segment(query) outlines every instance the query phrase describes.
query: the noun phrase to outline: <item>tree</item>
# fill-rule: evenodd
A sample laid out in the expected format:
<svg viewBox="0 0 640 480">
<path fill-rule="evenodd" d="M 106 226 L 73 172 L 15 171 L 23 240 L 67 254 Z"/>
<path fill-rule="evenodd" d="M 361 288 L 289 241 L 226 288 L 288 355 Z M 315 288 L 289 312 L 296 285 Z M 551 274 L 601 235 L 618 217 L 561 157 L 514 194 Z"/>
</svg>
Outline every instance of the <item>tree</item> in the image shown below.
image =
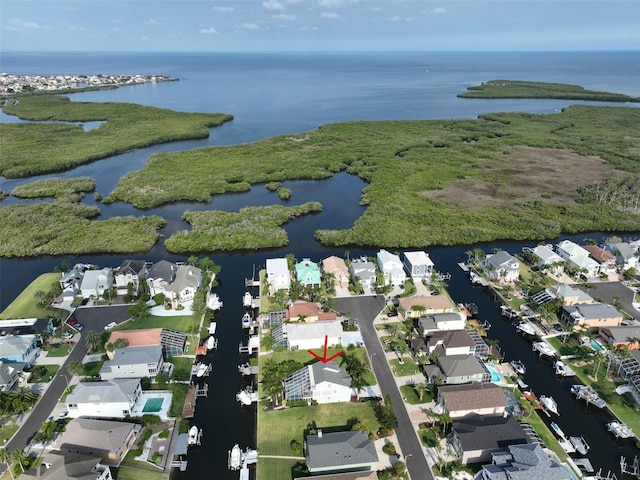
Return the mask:
<svg viewBox="0 0 640 480">
<path fill-rule="evenodd" d="M 415 390 L 419 397 L 420 402 L 424 401 L 423 400 L 424 393 L 429 392 L 430 388 L 428 384 L 424 382 L 419 383 L 413 385 L 414 390 Z"/>
<path fill-rule="evenodd" d="M 29 458 L 24 451 L 20 449 L 16 449 L 10 453 L 10 455 L 12 462 L 19 464 L 23 474 L 25 471 L 25 466 L 29 463 Z"/>
<path fill-rule="evenodd" d="M 9 452 L 3 447 L 4 448 L 0 448 L 0 462 L 5 463 L 7 464 L 7 468 L 9 471 L 12 478 L 12 479 L 16 478 L 14 476 L 12 467 L 11 462 L 11 456 Z"/>
<path fill-rule="evenodd" d="M 158 384 L 160 388 L 164 388 L 169 380 L 170 379 L 169 375 L 165 372 L 160 372 L 156 375 L 156 379 L 155 379 Z"/>
<path fill-rule="evenodd" d="M 271 333 L 268 333 L 261 338 L 261 343 L 260 341 L 261 346 L 264 351 L 271 351 L 276 343 L 275 339 Z"/>
<path fill-rule="evenodd" d="M 351 387 L 354 391 L 357 399 L 360 391 L 367 384 L 363 377 L 368 373 L 369 369 L 360 359 L 353 354 L 348 354 L 344 356 L 344 361 L 346 364 L 345 369 L 351 378 Z"/>
<path fill-rule="evenodd" d="M 102 340 L 101 336 L 96 330 L 91 330 L 86 333 L 85 342 L 90 351 L 94 352 L 98 350 L 102 345 Z"/>
<path fill-rule="evenodd" d="M 81 376 L 84 372 L 84 366 L 80 360 L 71 360 L 67 366 L 67 370 L 74 375 Z"/>
<path fill-rule="evenodd" d="M 384 401 L 379 407 L 379 422 L 381 426 L 387 430 L 390 430 L 394 428 L 396 421 L 395 413 L 394 412 L 391 396 L 388 392 L 384 399 Z"/>
</svg>

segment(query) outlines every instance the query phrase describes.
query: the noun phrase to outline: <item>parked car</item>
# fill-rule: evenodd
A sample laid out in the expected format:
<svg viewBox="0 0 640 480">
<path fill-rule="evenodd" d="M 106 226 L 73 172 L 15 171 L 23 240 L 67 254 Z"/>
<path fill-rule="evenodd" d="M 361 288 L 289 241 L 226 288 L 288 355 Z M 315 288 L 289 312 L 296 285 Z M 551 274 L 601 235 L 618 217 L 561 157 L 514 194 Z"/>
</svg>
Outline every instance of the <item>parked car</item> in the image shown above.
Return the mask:
<svg viewBox="0 0 640 480">
<path fill-rule="evenodd" d="M 117 323 L 115 322 L 110 322 L 109 324 L 105 325 L 104 330 L 108 330 L 117 326 Z"/>
<path fill-rule="evenodd" d="M 57 420 L 63 420 L 67 418 L 70 412 L 66 411 L 61 413 L 57 416 Z"/>
<path fill-rule="evenodd" d="M 74 327 L 75 328 L 79 331 L 81 331 L 85 328 L 84 327 L 81 323 L 77 322 L 76 323 Z"/>
<path fill-rule="evenodd" d="M 73 338 L 74 334 L 70 332 L 65 332 L 62 334 L 62 338 L 67 340 Z"/>
<path fill-rule="evenodd" d="M 69 317 L 69 320 L 68 318 L 67 322 L 70 326 L 74 326 L 78 323 L 77 322 L 74 317 Z"/>
</svg>

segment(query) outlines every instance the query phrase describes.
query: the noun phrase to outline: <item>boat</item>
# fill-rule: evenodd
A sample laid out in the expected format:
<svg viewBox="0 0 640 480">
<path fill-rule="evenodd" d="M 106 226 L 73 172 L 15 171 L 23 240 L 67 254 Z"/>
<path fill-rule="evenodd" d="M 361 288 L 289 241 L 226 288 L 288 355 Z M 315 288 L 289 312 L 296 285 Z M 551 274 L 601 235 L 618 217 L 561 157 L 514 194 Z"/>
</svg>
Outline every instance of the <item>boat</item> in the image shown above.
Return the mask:
<svg viewBox="0 0 640 480">
<path fill-rule="evenodd" d="M 196 372 L 196 376 L 199 377 L 203 377 L 208 371 L 208 365 L 204 364 L 205 363 L 200 363 L 197 365 Z"/>
<path fill-rule="evenodd" d="M 471 315 L 472 316 L 474 317 L 478 315 L 478 308 L 476 304 L 474 303 L 466 303 L 464 305 Z"/>
<path fill-rule="evenodd" d="M 208 331 L 208 332 L 210 335 L 214 335 L 216 333 L 217 327 L 217 323 L 212 321 L 209 326 Z"/>
<path fill-rule="evenodd" d="M 525 390 L 529 387 L 529 385 L 525 383 L 522 379 L 518 378 L 517 380 L 517 384 L 520 389 Z"/>
<path fill-rule="evenodd" d="M 599 408 L 604 408 L 606 405 L 606 401 L 599 397 L 599 396 L 594 388 L 590 386 L 577 384 L 571 386 L 571 392 L 575 394 L 576 398 L 585 400 L 586 403 L 591 404 Z"/>
<path fill-rule="evenodd" d="M 554 422 L 551 422 L 550 425 L 552 429 L 560 439 L 566 439 L 566 436 L 559 426 Z"/>
<path fill-rule="evenodd" d="M 252 319 L 251 320 L 251 316 L 249 313 L 245 313 L 242 318 L 242 328 L 250 328 Z"/>
<path fill-rule="evenodd" d="M 532 345 L 534 350 L 538 351 L 541 355 L 545 355 L 547 356 L 554 357 L 555 356 L 555 352 L 553 348 L 545 342 L 541 341 L 539 342 L 534 342 Z"/>
<path fill-rule="evenodd" d="M 188 437 L 187 441 L 188 445 L 193 445 L 197 444 L 198 440 L 198 430 L 197 426 L 193 425 L 189 430 L 188 433 Z"/>
<path fill-rule="evenodd" d="M 532 324 L 529 322 L 524 321 L 517 325 L 516 329 L 521 332 L 529 335 L 534 336 L 536 335 L 536 331 Z"/>
<path fill-rule="evenodd" d="M 554 364 L 555 373 L 556 375 L 567 376 L 567 375 L 569 371 L 567 366 L 563 361 L 559 360 L 557 360 Z"/>
<path fill-rule="evenodd" d="M 558 411 L 557 404 L 553 398 L 549 396 L 541 395 L 540 397 L 540 401 L 541 403 L 547 411 L 551 412 L 557 415 L 559 415 Z"/>
<path fill-rule="evenodd" d="M 630 438 L 634 437 L 633 431 L 627 426 L 623 423 L 618 421 L 612 421 L 607 424 L 607 429 L 612 433 L 618 438 Z"/>
<path fill-rule="evenodd" d="M 223 306 L 223 302 L 222 302 L 217 294 L 212 294 L 208 297 L 207 302 L 207 307 L 212 310 L 217 311 L 215 310 L 220 310 Z"/>
<path fill-rule="evenodd" d="M 576 452 L 574 445 L 569 441 L 564 433 L 556 423 L 552 422 L 550 425 L 552 429 L 556 434 L 558 438 L 558 442 L 561 447 L 566 453 L 570 454 Z"/>
<path fill-rule="evenodd" d="M 244 296 L 243 297 L 243 304 L 245 308 L 250 308 L 252 305 L 253 298 L 250 292 L 245 292 Z"/>
<path fill-rule="evenodd" d="M 590 449 L 590 447 L 584 439 L 583 437 L 571 436 L 570 435 L 569 440 L 574 447 L 576 451 L 582 455 L 586 455 L 588 450 Z"/>
<path fill-rule="evenodd" d="M 236 400 L 240 402 L 241 404 L 246 406 L 250 406 L 258 400 L 258 392 L 254 392 L 250 386 L 244 389 L 239 391 L 236 395 Z"/>
<path fill-rule="evenodd" d="M 522 362 L 522 361 L 518 360 L 514 360 L 510 362 L 511 367 L 513 368 L 515 372 L 521 375 L 524 375 L 526 371 L 526 368 Z"/>
<path fill-rule="evenodd" d="M 238 444 L 235 444 L 233 448 L 229 451 L 228 456 L 228 468 L 235 471 L 240 469 L 242 465 L 242 452 Z"/>
<path fill-rule="evenodd" d="M 208 350 L 213 350 L 211 349 L 217 348 L 217 342 L 214 336 L 212 335 L 208 337 L 206 345 Z"/>
</svg>

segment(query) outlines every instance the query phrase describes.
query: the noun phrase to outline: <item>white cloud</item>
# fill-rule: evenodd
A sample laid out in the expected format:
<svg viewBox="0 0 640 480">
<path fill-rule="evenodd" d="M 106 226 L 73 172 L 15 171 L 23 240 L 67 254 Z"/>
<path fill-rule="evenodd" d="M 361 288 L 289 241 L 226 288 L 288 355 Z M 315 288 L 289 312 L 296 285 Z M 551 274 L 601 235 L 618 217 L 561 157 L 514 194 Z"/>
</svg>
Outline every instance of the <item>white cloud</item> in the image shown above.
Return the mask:
<svg viewBox="0 0 640 480">
<path fill-rule="evenodd" d="M 330 9 L 342 7 L 344 4 L 344 0 L 319 0 L 319 2 L 318 3 L 320 7 Z"/>
<path fill-rule="evenodd" d="M 276 0 L 266 0 L 268 1 L 263 1 L 262 4 L 263 8 L 268 11 L 284 11 L 285 8 L 283 4 Z"/>
<path fill-rule="evenodd" d="M 429 12 L 427 13 L 436 14 L 442 14 L 447 12 L 447 10 L 443 7 L 437 7 L 439 8 L 435 8 Z"/>
<path fill-rule="evenodd" d="M 330 20 L 335 20 L 342 21 L 343 17 L 337 13 L 323 12 L 320 16 L 320 18 Z"/>
<path fill-rule="evenodd" d="M 391 21 L 400 21 L 401 19 L 401 17 L 396 15 L 396 16 L 389 17 L 388 20 Z"/>
<path fill-rule="evenodd" d="M 6 27 L 10 30 L 16 31 L 30 29 L 38 29 L 45 28 L 35 22 L 32 22 L 24 20 L 20 18 L 14 18 L 8 23 L 10 24 Z"/>
<path fill-rule="evenodd" d="M 206 27 L 208 28 L 203 28 L 199 30 L 199 33 L 206 34 L 216 34 L 217 32 L 215 28 L 213 27 Z"/>
<path fill-rule="evenodd" d="M 302 2 L 302 0 L 287 0 L 287 3 L 290 4 L 298 4 Z"/>
<path fill-rule="evenodd" d="M 149 40 L 149 37 L 148 37 L 144 35 L 142 35 L 141 37 L 140 35 L 140 40 L 145 41 Z"/>
<path fill-rule="evenodd" d="M 308 26 L 304 26 L 299 29 L 301 31 L 313 31 L 318 30 L 318 27 L 312 26 L 313 27 Z"/>
<path fill-rule="evenodd" d="M 71 31 L 87 31 L 87 28 L 83 26 L 78 26 L 71 24 L 62 24 L 61 27 L 65 28 Z"/>
<path fill-rule="evenodd" d="M 158 24 L 158 21 L 152 18 L 151 18 L 144 22 L 147 25 L 154 25 Z"/>
<path fill-rule="evenodd" d="M 224 6 L 216 6 L 212 8 L 214 11 L 224 13 L 232 12 L 234 11 L 234 7 Z"/>
<path fill-rule="evenodd" d="M 260 28 L 258 24 L 245 22 L 240 27 L 241 29 L 248 30 L 257 30 Z"/>
<path fill-rule="evenodd" d="M 273 15 L 271 18 L 275 20 L 281 20 L 292 21 L 296 19 L 296 16 L 291 14 L 275 14 L 277 15 Z"/>
</svg>

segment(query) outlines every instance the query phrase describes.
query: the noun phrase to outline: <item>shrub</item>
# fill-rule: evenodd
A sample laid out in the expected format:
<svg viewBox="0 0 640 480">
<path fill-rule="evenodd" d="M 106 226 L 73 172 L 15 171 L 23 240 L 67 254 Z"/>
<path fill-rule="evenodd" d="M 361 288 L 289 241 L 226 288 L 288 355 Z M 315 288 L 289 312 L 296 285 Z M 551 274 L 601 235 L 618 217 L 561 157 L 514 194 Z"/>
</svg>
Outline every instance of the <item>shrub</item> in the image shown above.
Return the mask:
<svg viewBox="0 0 640 480">
<path fill-rule="evenodd" d="M 166 430 L 161 431 L 158 435 L 159 438 L 168 438 L 170 433 L 169 429 L 164 429 Z"/>
<path fill-rule="evenodd" d="M 388 442 L 390 443 L 385 443 L 382 448 L 383 453 L 387 454 L 388 455 L 395 455 L 397 454 L 395 446 L 392 442 Z"/>
</svg>

